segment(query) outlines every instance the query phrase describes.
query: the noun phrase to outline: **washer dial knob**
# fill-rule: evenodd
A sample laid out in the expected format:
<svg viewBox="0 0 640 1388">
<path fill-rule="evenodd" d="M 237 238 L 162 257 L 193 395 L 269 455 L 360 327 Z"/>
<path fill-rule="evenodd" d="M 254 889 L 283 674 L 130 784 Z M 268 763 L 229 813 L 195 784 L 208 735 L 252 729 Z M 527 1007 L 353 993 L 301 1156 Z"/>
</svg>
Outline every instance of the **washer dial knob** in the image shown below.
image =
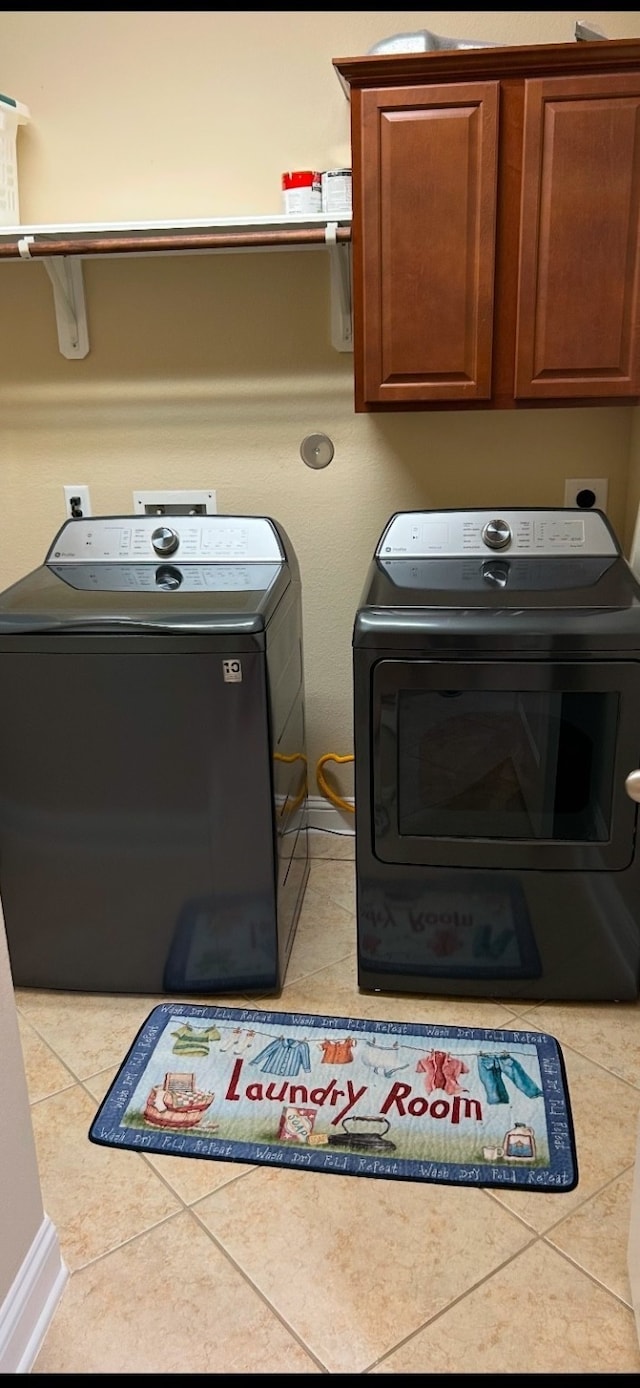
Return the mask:
<svg viewBox="0 0 640 1388">
<path fill-rule="evenodd" d="M 156 553 L 160 555 L 165 555 L 173 553 L 178 548 L 179 542 L 179 537 L 175 531 L 170 528 L 165 526 L 161 526 L 154 530 L 151 537 L 152 544 Z"/>
<path fill-rule="evenodd" d="M 496 550 L 501 550 L 507 547 L 511 541 L 512 537 L 511 530 L 507 522 L 499 518 L 495 518 L 486 523 L 482 531 L 482 538 L 485 544 L 490 548 Z"/>
</svg>

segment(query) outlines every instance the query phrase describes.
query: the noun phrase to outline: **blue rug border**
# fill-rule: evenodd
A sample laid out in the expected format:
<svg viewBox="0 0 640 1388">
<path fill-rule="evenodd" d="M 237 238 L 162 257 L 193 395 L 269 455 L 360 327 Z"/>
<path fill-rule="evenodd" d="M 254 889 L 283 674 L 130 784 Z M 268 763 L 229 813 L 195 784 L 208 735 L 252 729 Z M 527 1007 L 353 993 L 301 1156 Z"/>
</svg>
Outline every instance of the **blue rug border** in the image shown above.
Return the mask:
<svg viewBox="0 0 640 1388">
<path fill-rule="evenodd" d="M 440 1025 L 435 1023 L 401 1022 L 308 1013 L 231 1007 L 175 1001 L 157 1004 L 141 1025 L 90 1125 L 88 1139 L 94 1145 L 159 1154 L 186 1156 L 255 1165 L 280 1166 L 361 1176 L 380 1177 L 453 1185 L 535 1190 L 545 1193 L 565 1193 L 577 1188 L 579 1178 L 575 1137 L 564 1059 L 559 1042 L 548 1033 L 515 1028 L 488 1028 Z M 322 1030 L 372 1031 L 389 1035 L 405 1035 L 513 1043 L 517 1042 L 535 1045 L 540 1060 L 551 1059 L 558 1064 L 563 1086 L 562 1096 L 554 1095 L 554 1127 L 568 1142 L 568 1150 L 560 1156 L 555 1153 L 547 1167 L 530 1171 L 486 1165 L 471 1166 L 327 1152 L 321 1148 L 295 1148 L 190 1137 L 187 1133 L 173 1134 L 120 1129 L 119 1124 L 155 1044 L 169 1017 L 195 1017 L 212 1021 L 276 1025 L 285 1019 L 289 1025 L 312 1026 Z M 541 1065 L 544 1100 L 547 1106 L 546 1074 Z"/>
</svg>

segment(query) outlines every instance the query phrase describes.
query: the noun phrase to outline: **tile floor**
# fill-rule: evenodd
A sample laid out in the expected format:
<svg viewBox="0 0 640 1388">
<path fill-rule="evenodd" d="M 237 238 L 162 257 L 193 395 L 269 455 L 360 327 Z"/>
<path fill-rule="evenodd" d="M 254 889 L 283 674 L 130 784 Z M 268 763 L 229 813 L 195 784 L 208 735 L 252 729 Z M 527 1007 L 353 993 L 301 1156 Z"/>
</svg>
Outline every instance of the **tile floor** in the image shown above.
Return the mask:
<svg viewBox="0 0 640 1388">
<path fill-rule="evenodd" d="M 640 1008 L 632 1004 L 562 1005 L 359 994 L 356 984 L 353 839 L 315 833 L 310 877 L 284 990 L 269 1008 L 462 1025 L 536 1027 L 556 1035 L 565 1054 L 581 1175 L 576 1191 L 556 1194 L 491 1191 L 154 1156 L 97 1147 L 86 1139 L 92 1117 L 140 1025 L 159 998 L 65 995 L 18 989 L 17 1002 L 45 1207 L 56 1228 L 71 1276 L 33 1369 L 37 1373 L 242 1373 L 640 1372 L 640 1350 L 627 1273 L 627 1248 L 640 1095 Z M 245 998 L 226 996 L 211 1001 L 246 1006 Z"/>
</svg>

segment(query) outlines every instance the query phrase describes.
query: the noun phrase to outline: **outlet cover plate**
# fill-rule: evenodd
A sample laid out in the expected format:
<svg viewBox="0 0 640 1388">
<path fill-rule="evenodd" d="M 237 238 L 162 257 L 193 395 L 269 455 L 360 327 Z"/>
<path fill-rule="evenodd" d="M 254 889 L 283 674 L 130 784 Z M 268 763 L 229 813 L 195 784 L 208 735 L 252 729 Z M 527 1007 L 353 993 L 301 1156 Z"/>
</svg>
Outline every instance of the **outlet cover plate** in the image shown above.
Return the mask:
<svg viewBox="0 0 640 1388">
<path fill-rule="evenodd" d="M 135 514 L 157 515 L 172 515 L 213 514 L 217 513 L 217 499 L 215 490 L 173 490 L 150 489 L 133 492 L 134 508 Z"/>
<path fill-rule="evenodd" d="M 74 484 L 72 485 L 64 485 L 65 514 L 67 518 L 84 518 L 92 515 L 89 485 L 83 484 Z M 74 504 L 77 498 L 78 506 Z"/>
</svg>

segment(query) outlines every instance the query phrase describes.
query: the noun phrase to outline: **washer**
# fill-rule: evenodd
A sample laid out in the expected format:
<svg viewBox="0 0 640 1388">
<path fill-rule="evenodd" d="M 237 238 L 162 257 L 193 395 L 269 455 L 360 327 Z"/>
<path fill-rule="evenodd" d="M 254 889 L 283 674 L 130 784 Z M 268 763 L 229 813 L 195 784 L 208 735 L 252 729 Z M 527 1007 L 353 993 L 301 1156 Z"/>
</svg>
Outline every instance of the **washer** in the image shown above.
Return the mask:
<svg viewBox="0 0 640 1388">
<path fill-rule="evenodd" d="M 309 870 L 301 590 L 298 561 L 283 528 L 267 517 L 210 515 L 193 517 L 116 516 L 69 520 L 57 534 L 42 565 L 0 595 L 0 885 L 14 984 L 21 987 L 143 994 L 214 994 L 230 990 L 278 992 L 282 986 Z"/>
<path fill-rule="evenodd" d="M 358 983 L 365 989 L 534 999 L 636 999 L 640 989 L 640 856 L 636 841 L 640 769 L 640 588 L 605 515 L 598 511 L 532 508 L 494 512 L 480 509 L 406 512 L 392 515 L 376 547 L 355 619 L 353 638 Z"/>
</svg>

